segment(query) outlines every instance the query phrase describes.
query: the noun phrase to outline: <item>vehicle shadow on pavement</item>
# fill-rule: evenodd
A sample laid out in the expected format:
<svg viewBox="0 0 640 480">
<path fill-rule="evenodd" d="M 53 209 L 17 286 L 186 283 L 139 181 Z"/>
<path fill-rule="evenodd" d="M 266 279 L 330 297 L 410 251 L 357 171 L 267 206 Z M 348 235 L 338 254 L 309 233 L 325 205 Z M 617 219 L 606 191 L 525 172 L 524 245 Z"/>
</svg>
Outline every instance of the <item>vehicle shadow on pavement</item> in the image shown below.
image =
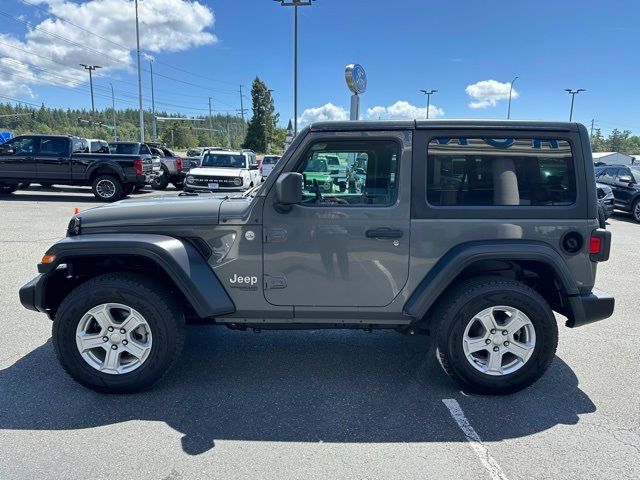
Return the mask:
<svg viewBox="0 0 640 480">
<path fill-rule="evenodd" d="M 455 397 L 482 440 L 493 441 L 530 435 L 560 424 L 576 424 L 581 414 L 592 413 L 597 408 L 579 387 L 575 374 L 560 358 L 556 358 L 547 374 L 531 388 L 510 396 L 490 397 L 463 395 L 438 365 L 428 337 L 405 337 L 394 332 L 318 331 L 249 333 L 228 331 L 222 327 L 194 327 L 188 329 L 186 349 L 178 364 L 161 383 L 146 392 L 132 395 L 104 395 L 85 389 L 66 376 L 54 357 L 51 340 L 0 372 L 0 429 L 35 430 L 67 430 L 88 428 L 133 420 L 162 421 L 183 434 L 181 448 L 188 454 L 197 455 L 213 448 L 215 439 L 230 440 L 312 442 L 425 442 L 466 441 L 441 400 Z"/>
</svg>

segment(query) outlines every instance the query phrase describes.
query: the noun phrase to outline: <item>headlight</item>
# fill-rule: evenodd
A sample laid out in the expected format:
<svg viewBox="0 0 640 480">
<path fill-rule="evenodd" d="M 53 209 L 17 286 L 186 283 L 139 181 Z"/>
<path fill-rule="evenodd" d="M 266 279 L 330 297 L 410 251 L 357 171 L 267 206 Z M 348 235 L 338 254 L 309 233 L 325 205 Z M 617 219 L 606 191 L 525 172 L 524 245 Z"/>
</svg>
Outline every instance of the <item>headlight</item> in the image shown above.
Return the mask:
<svg viewBox="0 0 640 480">
<path fill-rule="evenodd" d="M 193 183 L 194 177 L 192 176 L 187 176 L 186 178 L 186 182 L 189 183 Z"/>
<path fill-rule="evenodd" d="M 234 185 L 239 186 L 243 184 L 243 179 L 241 178 L 236 178 L 233 180 L 234 184 Z"/>
</svg>

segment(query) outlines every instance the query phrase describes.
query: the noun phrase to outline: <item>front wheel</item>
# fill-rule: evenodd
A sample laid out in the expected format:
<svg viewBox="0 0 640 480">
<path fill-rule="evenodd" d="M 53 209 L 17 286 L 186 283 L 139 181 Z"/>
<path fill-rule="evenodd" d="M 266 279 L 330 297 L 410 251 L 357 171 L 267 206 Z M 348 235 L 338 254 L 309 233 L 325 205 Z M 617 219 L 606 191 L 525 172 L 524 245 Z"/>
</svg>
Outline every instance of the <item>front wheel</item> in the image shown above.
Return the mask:
<svg viewBox="0 0 640 480">
<path fill-rule="evenodd" d="M 94 390 L 106 393 L 128 393 L 147 389 L 160 380 L 178 358 L 184 343 L 184 317 L 178 305 L 161 285 L 143 275 L 122 272 L 102 275 L 89 280 L 72 291 L 64 300 L 57 311 L 53 325 L 52 338 L 55 353 L 66 372 L 79 383 Z"/>
<path fill-rule="evenodd" d="M 639 199 L 635 201 L 633 205 L 632 212 L 634 219 L 636 222 L 640 223 L 640 199 Z"/>
<path fill-rule="evenodd" d="M 124 190 L 121 182 L 116 177 L 109 175 L 99 175 L 93 180 L 92 189 L 95 197 L 101 201 L 110 202 L 116 201 L 122 197 L 124 193 Z"/>
<path fill-rule="evenodd" d="M 508 394 L 521 390 L 534 383 L 546 370 L 554 357 L 558 340 L 558 332 L 555 318 L 548 304 L 535 290 L 520 282 L 498 278 L 486 277 L 465 282 L 456 288 L 441 301 L 434 315 L 438 325 L 436 338 L 439 361 L 447 373 L 465 388 L 471 391 L 484 394 Z"/>
</svg>

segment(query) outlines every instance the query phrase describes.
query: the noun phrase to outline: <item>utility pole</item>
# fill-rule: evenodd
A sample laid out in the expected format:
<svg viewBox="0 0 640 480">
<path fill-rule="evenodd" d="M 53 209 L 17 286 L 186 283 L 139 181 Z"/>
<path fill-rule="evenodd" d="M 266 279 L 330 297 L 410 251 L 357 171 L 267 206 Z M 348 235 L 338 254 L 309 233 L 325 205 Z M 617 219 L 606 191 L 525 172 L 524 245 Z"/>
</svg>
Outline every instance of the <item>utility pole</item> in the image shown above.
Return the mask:
<svg viewBox="0 0 640 480">
<path fill-rule="evenodd" d="M 211 136 L 211 141 L 213 145 L 213 129 L 212 110 L 212 102 L 211 104 L 212 97 L 208 97 L 209 113 L 209 126 L 211 130 L 210 134 Z"/>
<path fill-rule="evenodd" d="M 144 116 L 142 94 L 142 82 L 141 69 L 140 46 L 139 25 L 138 4 L 138 0 L 134 0 L 135 2 L 136 35 L 137 59 L 138 90 L 139 104 L 139 118 L 140 138 L 140 142 L 144 144 Z"/>
<path fill-rule="evenodd" d="M 283 6 L 287 7 L 294 6 L 294 136 L 298 135 L 297 134 L 298 101 L 298 6 L 311 6 L 313 0 L 275 0 Z"/>
<path fill-rule="evenodd" d="M 591 121 L 590 138 L 594 137 L 593 136 L 593 133 L 595 121 L 595 119 L 592 119 Z"/>
<path fill-rule="evenodd" d="M 83 66 L 85 70 L 89 71 L 90 82 L 91 102 L 91 116 L 92 120 L 93 120 L 95 112 L 94 95 L 93 91 L 92 76 L 92 71 L 103 67 L 96 65 L 92 65 L 80 64 L 80 66 Z"/>
<path fill-rule="evenodd" d="M 574 104 L 575 95 L 581 92 L 583 92 L 587 90 L 585 89 L 581 89 L 573 90 L 570 88 L 566 88 L 565 91 L 567 91 L 571 96 L 571 102 L 570 113 L 569 122 L 573 121 L 572 120 L 572 116 Z"/>
<path fill-rule="evenodd" d="M 117 141 L 117 130 L 116 119 L 115 102 L 114 91 L 112 83 L 110 82 L 111 91 L 112 97 L 112 102 L 113 120 L 114 132 L 113 136 L 114 141 Z"/>
<path fill-rule="evenodd" d="M 242 85 L 240 85 L 240 111 L 242 119 L 242 127 L 243 135 L 247 135 L 245 133 L 245 121 L 243 104 L 243 100 Z"/>
<path fill-rule="evenodd" d="M 154 91 L 153 68 L 153 63 L 154 59 L 150 57 L 149 62 L 150 66 L 151 84 L 151 89 L 152 111 L 152 136 L 154 141 L 157 141 L 157 124 L 155 116 L 155 108 Z"/>
<path fill-rule="evenodd" d="M 429 90 L 421 89 L 420 92 L 424 93 L 427 97 L 426 117 L 426 119 L 429 119 L 430 98 L 431 95 L 437 92 L 437 90 Z"/>
<path fill-rule="evenodd" d="M 511 104 L 512 96 L 513 85 L 515 82 L 519 77 L 517 75 L 512 81 L 510 84 L 509 96 L 508 107 L 508 114 L 507 119 L 510 119 Z"/>
</svg>

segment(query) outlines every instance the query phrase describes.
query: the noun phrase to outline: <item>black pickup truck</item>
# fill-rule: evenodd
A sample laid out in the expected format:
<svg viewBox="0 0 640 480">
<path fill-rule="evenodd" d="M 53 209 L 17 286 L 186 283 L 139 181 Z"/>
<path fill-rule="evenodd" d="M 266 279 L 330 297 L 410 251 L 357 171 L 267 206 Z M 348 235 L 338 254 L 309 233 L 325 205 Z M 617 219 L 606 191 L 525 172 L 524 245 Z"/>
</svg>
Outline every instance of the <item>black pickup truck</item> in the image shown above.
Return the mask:
<svg viewBox="0 0 640 480">
<path fill-rule="evenodd" d="M 0 146 L 0 195 L 12 193 L 18 188 L 18 184 L 24 182 L 31 183 L 73 185 L 91 185 L 94 194 L 99 200 L 108 202 L 115 201 L 131 193 L 136 186 L 141 187 L 152 180 L 152 163 L 150 159 L 134 155 L 110 155 L 85 153 L 87 144 L 77 137 L 40 135 L 21 135 Z"/>
</svg>

